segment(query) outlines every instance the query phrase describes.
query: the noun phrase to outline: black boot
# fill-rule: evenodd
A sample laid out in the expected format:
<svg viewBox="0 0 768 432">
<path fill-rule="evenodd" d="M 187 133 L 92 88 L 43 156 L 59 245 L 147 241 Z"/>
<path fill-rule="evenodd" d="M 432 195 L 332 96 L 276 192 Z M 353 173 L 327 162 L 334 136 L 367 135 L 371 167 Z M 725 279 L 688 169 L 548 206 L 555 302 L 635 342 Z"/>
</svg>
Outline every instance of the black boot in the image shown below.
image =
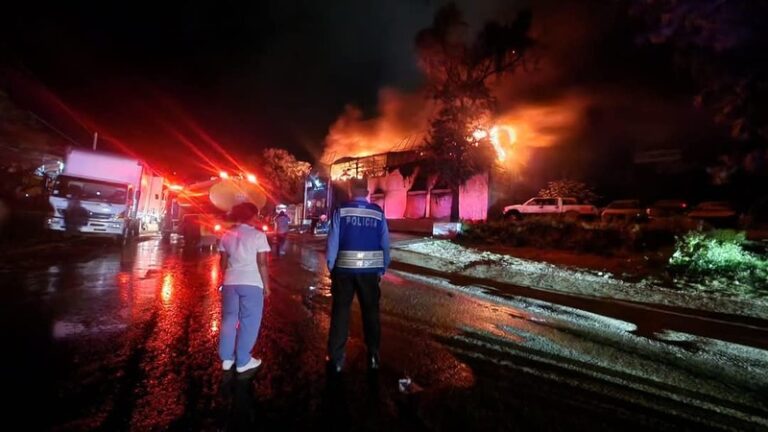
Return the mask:
<svg viewBox="0 0 768 432">
<path fill-rule="evenodd" d="M 328 374 L 331 375 L 340 375 L 343 371 L 343 364 L 340 362 L 336 362 L 329 360 L 326 365 L 326 369 Z"/>
</svg>

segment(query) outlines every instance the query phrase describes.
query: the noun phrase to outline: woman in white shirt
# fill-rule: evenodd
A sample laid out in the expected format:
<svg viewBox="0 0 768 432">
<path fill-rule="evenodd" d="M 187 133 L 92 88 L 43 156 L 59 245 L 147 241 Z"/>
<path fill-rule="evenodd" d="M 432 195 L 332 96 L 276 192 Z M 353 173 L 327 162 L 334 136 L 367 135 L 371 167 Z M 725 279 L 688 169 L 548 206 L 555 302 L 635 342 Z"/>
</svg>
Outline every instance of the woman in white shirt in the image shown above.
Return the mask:
<svg viewBox="0 0 768 432">
<path fill-rule="evenodd" d="M 265 234 L 249 225 L 258 215 L 258 209 L 252 203 L 241 203 L 232 208 L 231 215 L 237 224 L 223 236 L 219 245 L 221 267 L 224 273 L 222 292 L 222 317 L 219 346 L 219 352 L 223 370 L 231 370 L 234 365 L 239 374 L 259 367 L 263 361 L 250 355 L 256 342 L 261 322 L 265 295 L 268 295 L 266 266 L 267 254 L 271 251 Z"/>
</svg>

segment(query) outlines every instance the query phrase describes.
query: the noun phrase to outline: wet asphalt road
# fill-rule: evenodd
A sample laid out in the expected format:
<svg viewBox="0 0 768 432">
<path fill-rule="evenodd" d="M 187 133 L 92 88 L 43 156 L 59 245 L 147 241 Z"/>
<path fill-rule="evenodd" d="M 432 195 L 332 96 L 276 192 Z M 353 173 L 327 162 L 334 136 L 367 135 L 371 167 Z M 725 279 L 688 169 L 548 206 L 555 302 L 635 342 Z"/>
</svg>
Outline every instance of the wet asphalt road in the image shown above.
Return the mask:
<svg viewBox="0 0 768 432">
<path fill-rule="evenodd" d="M 383 370 L 375 377 L 366 373 L 359 310 L 354 306 L 347 372 L 339 379 L 328 379 L 323 368 L 330 307 L 329 279 L 320 241 L 292 239 L 285 257 L 271 260 L 269 275 L 272 286 L 256 351 L 265 363 L 256 373 L 240 376 L 220 371 L 215 349 L 219 322 L 218 265 L 214 253 L 185 253 L 179 245 L 147 239 L 124 249 L 95 243 L 67 245 L 50 254 L 45 251 L 2 263 L 2 333 L 6 348 L 2 368 L 10 401 L 4 404 L 7 414 L 18 416 L 29 430 L 549 430 L 768 430 L 768 361 L 763 350 L 675 332 L 660 332 L 652 339 L 635 334 L 634 324 L 551 303 L 518 296 L 495 297 L 479 287 L 457 287 L 426 276 L 390 271 L 382 282 Z M 405 393 L 398 390 L 398 379 L 409 376 L 414 384 Z"/>
</svg>

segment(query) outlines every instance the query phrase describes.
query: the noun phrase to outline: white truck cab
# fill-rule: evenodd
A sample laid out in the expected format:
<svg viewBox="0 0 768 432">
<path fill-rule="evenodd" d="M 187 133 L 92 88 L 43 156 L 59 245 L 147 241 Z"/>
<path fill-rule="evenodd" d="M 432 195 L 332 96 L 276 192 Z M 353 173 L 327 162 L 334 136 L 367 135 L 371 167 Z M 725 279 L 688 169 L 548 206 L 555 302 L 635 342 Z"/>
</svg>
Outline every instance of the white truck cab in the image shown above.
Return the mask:
<svg viewBox="0 0 768 432">
<path fill-rule="evenodd" d="M 46 221 L 46 228 L 55 231 L 68 231 L 83 235 L 93 235 L 110 236 L 121 242 L 139 234 L 139 217 L 144 213 L 141 204 L 148 206 L 148 200 L 141 200 L 143 194 L 149 193 L 156 179 L 149 172 L 142 161 L 121 155 L 73 148 L 67 152 L 63 173 L 56 179 L 49 200 L 53 211 Z"/>
<path fill-rule="evenodd" d="M 526 215 L 551 215 L 558 214 L 574 218 L 583 217 L 592 217 L 597 216 L 598 211 L 595 206 L 587 204 L 579 204 L 576 198 L 560 197 L 555 198 L 549 197 L 537 197 L 530 199 L 523 204 L 506 206 L 503 211 L 503 216 L 519 219 Z"/>
<path fill-rule="evenodd" d="M 67 218 L 67 212 L 81 212 L 82 216 L 76 227 L 69 227 L 83 234 L 97 234 L 110 235 L 116 238 L 124 236 L 130 224 L 130 219 L 129 215 L 132 202 L 129 198 L 133 193 L 133 186 L 128 184 L 115 183 L 61 175 L 56 180 L 49 201 L 53 209 L 53 214 L 47 220 L 48 229 L 59 231 L 67 230 L 66 222 L 78 219 L 71 217 Z"/>
</svg>

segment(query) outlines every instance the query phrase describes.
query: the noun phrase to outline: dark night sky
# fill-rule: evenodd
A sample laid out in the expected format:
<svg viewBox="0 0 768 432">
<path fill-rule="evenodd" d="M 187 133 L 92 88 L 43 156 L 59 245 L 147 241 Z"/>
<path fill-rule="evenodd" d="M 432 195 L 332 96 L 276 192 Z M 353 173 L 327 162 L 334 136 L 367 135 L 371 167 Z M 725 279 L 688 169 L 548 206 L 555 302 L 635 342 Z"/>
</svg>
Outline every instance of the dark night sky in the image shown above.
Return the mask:
<svg viewBox="0 0 768 432">
<path fill-rule="evenodd" d="M 11 82 L 11 93 L 20 103 L 32 108 L 77 139 L 88 143 L 88 132 L 39 94 L 45 88 L 97 127 L 102 135 L 116 138 L 152 161 L 165 161 L 187 151 L 168 131 L 172 129 L 182 133 L 218 160 L 218 155 L 196 138 L 182 119 L 192 120 L 228 149 L 242 155 L 268 146 L 283 147 L 310 161 L 321 152 L 325 132 L 347 103 L 357 104 L 373 115 L 378 90 L 386 85 L 408 91 L 419 87 L 420 78 L 413 51 L 413 35 L 431 22 L 434 11 L 444 2 L 424 0 L 359 1 L 276 0 L 263 2 L 191 1 L 179 6 L 163 2 L 53 2 L 46 4 L 29 1 L 1 19 L 0 44 L 6 69 L 19 72 Z M 632 48 L 632 34 L 616 17 L 616 2 L 594 1 L 578 2 L 534 1 L 534 21 L 549 18 L 547 55 L 558 55 L 559 76 L 548 90 L 603 81 L 634 87 L 653 87 L 661 94 L 670 92 L 669 80 L 660 78 L 669 72 L 645 54 Z M 526 2 L 457 1 L 472 25 Z M 583 19 L 566 20 L 569 7 L 579 10 Z"/>
<path fill-rule="evenodd" d="M 369 7 L 366 2 L 346 0 L 329 2 L 305 1 L 236 2 L 190 1 L 186 6 L 172 6 L 163 1 L 149 4 L 122 1 L 119 8 L 110 2 L 60 2 L 44 5 L 28 2 L 11 16 L 5 15 L 2 36 L 5 60 L 31 80 L 20 86 L 16 80 L 14 94 L 72 135 L 87 142 L 87 133 L 50 108 L 50 102 L 36 103 L 28 96 L 30 88 L 43 86 L 105 130 L 142 152 L 159 144 L 174 149 L 180 148 L 156 121 L 160 119 L 179 128 L 180 122 L 165 106 L 169 100 L 226 146 L 241 152 L 268 146 L 287 147 L 305 159 L 320 150 L 326 129 L 347 102 L 373 105 L 379 87 L 386 84 L 407 87 L 416 85 L 419 75 L 412 57 L 411 38 L 417 29 L 429 22 L 434 5 L 423 1 L 393 1 Z"/>
</svg>

